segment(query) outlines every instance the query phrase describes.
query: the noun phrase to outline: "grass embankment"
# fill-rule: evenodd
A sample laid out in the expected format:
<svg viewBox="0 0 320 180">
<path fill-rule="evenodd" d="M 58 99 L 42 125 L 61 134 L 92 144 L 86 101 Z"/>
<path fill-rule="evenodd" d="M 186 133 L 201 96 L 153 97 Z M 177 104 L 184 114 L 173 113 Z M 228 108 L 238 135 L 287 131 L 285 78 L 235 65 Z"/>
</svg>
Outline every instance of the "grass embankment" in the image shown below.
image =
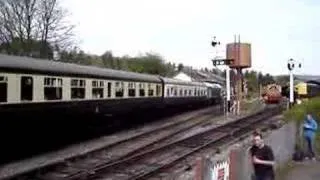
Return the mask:
<svg viewBox="0 0 320 180">
<path fill-rule="evenodd" d="M 292 108 L 284 112 L 284 120 L 287 121 L 293 121 L 297 123 L 297 127 L 299 127 L 299 130 L 296 135 L 297 143 L 298 146 L 302 148 L 303 146 L 302 139 L 303 141 L 302 134 L 302 124 L 305 118 L 307 113 L 311 113 L 316 121 L 318 122 L 318 130 L 316 134 L 315 148 L 318 153 L 320 152 L 320 97 L 316 97 L 318 98 L 313 98 L 307 101 L 306 101 L 299 105 L 296 105 Z M 280 180 L 287 179 L 286 177 L 288 172 L 295 168 L 297 168 L 302 165 L 293 164 L 292 162 L 288 162 L 287 164 L 282 166 L 277 169 L 277 178 L 275 179 Z"/>
<path fill-rule="evenodd" d="M 241 105 L 242 107 L 241 111 L 245 113 L 254 113 L 260 110 L 263 106 L 263 102 L 258 99 L 260 98 L 254 98 L 247 100 L 243 101 Z"/>
<path fill-rule="evenodd" d="M 284 112 L 284 117 L 286 121 L 293 121 L 297 122 L 297 126 L 299 127 L 299 130 L 297 134 L 297 143 L 301 148 L 302 144 L 302 139 L 301 134 L 302 128 L 302 124 L 306 117 L 306 113 L 311 113 L 314 118 L 318 123 L 318 130 L 316 134 L 316 138 L 315 145 L 317 152 L 320 152 L 320 104 L 320 97 L 316 97 L 303 102 L 302 104 L 298 105 L 296 105 L 292 108 Z"/>
</svg>

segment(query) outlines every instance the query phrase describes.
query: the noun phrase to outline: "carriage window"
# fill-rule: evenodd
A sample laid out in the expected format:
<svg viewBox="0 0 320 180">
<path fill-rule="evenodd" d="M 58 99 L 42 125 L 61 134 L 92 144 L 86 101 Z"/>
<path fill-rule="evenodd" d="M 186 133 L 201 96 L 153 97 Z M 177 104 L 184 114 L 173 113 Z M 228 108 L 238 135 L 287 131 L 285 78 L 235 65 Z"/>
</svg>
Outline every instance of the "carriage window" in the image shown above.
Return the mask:
<svg viewBox="0 0 320 180">
<path fill-rule="evenodd" d="M 21 78 L 21 82 L 20 86 L 21 90 L 21 100 L 24 101 L 32 101 L 33 97 L 33 78 L 30 76 L 22 76 Z"/>
<path fill-rule="evenodd" d="M 7 89 L 8 85 L 7 84 L 7 77 L 1 76 L 0 77 L 0 102 L 7 102 L 7 91 L 8 93 Z"/>
<path fill-rule="evenodd" d="M 108 97 L 111 97 L 111 82 L 108 82 L 108 88 L 107 86 L 108 90 L 107 88 Z"/>
<path fill-rule="evenodd" d="M 141 97 L 145 96 L 145 84 L 144 83 L 140 83 L 139 86 L 139 96 L 143 96 Z"/>
<path fill-rule="evenodd" d="M 156 85 L 156 96 L 161 96 L 161 85 Z"/>
<path fill-rule="evenodd" d="M 184 90 L 180 89 L 179 94 L 179 96 L 183 96 L 183 91 Z"/>
<path fill-rule="evenodd" d="M 188 90 L 185 90 L 184 93 L 185 96 L 189 95 L 188 94 Z"/>
<path fill-rule="evenodd" d="M 93 80 L 92 83 L 92 97 L 95 99 L 99 98 L 103 98 L 104 94 L 103 93 L 104 83 L 103 81 Z"/>
<path fill-rule="evenodd" d="M 153 96 L 154 94 L 154 90 L 152 85 L 150 84 L 148 84 L 148 96 Z"/>
<path fill-rule="evenodd" d="M 47 100 L 53 100 L 62 99 L 62 79 L 60 78 L 51 78 L 47 77 L 45 78 L 44 79 L 44 99 Z"/>
<path fill-rule="evenodd" d="M 177 89 L 174 89 L 174 96 L 177 96 Z"/>
<path fill-rule="evenodd" d="M 71 99 L 81 99 L 85 98 L 85 80 L 77 79 L 72 79 L 71 82 Z"/>
<path fill-rule="evenodd" d="M 197 89 L 194 89 L 194 96 L 197 96 Z"/>
<path fill-rule="evenodd" d="M 192 94 L 192 90 L 189 90 L 189 96 L 193 95 Z"/>
<path fill-rule="evenodd" d="M 167 96 L 170 96 L 170 91 L 171 90 L 167 89 Z"/>
<path fill-rule="evenodd" d="M 80 82 L 80 86 L 83 87 L 85 87 L 85 81 L 83 80 L 78 81 Z"/>
<path fill-rule="evenodd" d="M 124 91 L 124 83 L 122 82 L 116 82 L 115 85 L 115 96 L 118 97 L 123 97 Z"/>
<path fill-rule="evenodd" d="M 133 97 L 135 96 L 135 83 L 131 82 L 129 83 L 128 84 L 128 96 Z"/>
<path fill-rule="evenodd" d="M 71 82 L 71 86 L 77 86 L 78 82 L 78 80 L 74 79 L 72 79 Z"/>
</svg>

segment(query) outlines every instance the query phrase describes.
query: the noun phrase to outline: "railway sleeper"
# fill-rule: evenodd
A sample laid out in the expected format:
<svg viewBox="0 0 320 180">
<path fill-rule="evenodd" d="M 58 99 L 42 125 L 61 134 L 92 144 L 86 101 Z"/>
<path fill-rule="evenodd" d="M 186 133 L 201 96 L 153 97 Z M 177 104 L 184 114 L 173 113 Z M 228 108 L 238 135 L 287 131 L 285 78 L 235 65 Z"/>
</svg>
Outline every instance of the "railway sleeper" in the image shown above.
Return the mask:
<svg viewBox="0 0 320 180">
<path fill-rule="evenodd" d="M 91 158 L 93 159 L 89 158 L 91 159 L 87 159 L 85 160 L 80 162 L 82 163 L 78 164 L 77 163 L 73 165 L 73 166 L 81 168 L 86 167 L 94 167 L 102 163 L 100 162 L 104 160 L 105 161 L 106 159 Z"/>
<path fill-rule="evenodd" d="M 188 148 L 195 148 L 200 146 L 206 143 L 208 140 L 202 139 L 200 140 L 196 140 L 198 141 L 194 140 L 196 141 L 186 142 L 178 145 L 181 146 Z"/>
<path fill-rule="evenodd" d="M 42 180 L 52 180 L 63 179 L 67 177 L 68 176 L 64 173 L 56 172 L 50 172 L 52 173 L 47 173 L 43 175 L 44 174 L 38 175 L 37 174 L 37 179 Z"/>
<path fill-rule="evenodd" d="M 56 171 L 62 173 L 67 174 L 71 174 L 84 170 L 84 169 L 78 167 L 72 166 L 68 166 L 70 167 L 61 168 L 63 169 L 59 169 Z"/>
</svg>

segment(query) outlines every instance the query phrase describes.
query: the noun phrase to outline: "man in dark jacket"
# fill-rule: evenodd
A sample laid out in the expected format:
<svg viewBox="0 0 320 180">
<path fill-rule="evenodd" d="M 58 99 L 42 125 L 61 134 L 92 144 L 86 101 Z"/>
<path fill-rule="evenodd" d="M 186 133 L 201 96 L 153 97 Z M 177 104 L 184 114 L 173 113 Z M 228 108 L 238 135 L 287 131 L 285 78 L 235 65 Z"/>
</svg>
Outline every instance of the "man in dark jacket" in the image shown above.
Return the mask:
<svg viewBox="0 0 320 180">
<path fill-rule="evenodd" d="M 273 167 L 275 163 L 274 161 L 274 157 L 272 149 L 267 145 L 264 144 L 261 134 L 255 133 L 253 137 L 254 144 L 251 148 L 250 150 L 252 158 L 252 161 L 254 168 L 256 180 L 273 180 L 275 179 L 275 175 Z"/>
</svg>

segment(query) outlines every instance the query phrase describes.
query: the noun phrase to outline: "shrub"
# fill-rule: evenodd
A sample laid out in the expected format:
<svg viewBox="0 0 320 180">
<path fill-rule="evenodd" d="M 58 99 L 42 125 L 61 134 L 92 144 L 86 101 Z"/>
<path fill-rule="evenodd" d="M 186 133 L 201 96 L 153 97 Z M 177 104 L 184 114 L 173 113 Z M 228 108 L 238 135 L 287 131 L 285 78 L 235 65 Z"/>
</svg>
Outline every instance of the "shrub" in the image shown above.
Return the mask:
<svg viewBox="0 0 320 180">
<path fill-rule="evenodd" d="M 300 104 L 301 105 L 296 105 L 292 108 L 284 112 L 284 115 L 285 119 L 290 121 L 292 120 L 296 121 L 301 122 L 303 121 L 307 113 L 311 113 L 316 120 L 319 120 L 320 118 L 320 97 L 316 97 L 305 101 Z"/>
</svg>

